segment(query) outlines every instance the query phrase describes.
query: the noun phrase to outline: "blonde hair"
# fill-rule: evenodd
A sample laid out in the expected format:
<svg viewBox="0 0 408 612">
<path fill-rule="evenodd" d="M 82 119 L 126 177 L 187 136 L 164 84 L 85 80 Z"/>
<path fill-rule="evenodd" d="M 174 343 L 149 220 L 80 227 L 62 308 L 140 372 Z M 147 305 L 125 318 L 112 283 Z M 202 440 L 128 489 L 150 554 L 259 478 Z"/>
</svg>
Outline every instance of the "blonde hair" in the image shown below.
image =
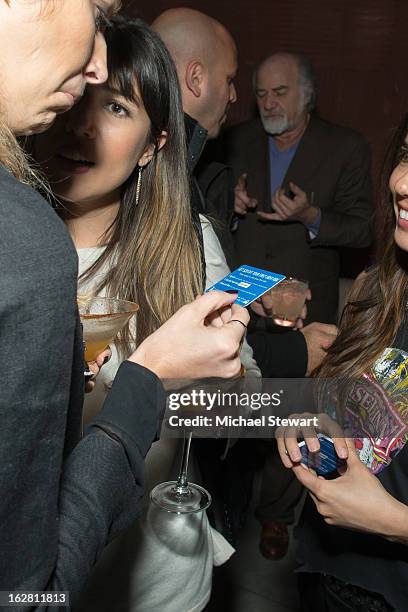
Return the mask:
<svg viewBox="0 0 408 612">
<path fill-rule="evenodd" d="M 21 148 L 15 136 L 6 124 L 0 119 L 0 164 L 6 168 L 16 179 L 23 183 L 33 186 L 38 185 L 38 178 L 34 170 L 31 168 L 28 157 Z"/>
</svg>

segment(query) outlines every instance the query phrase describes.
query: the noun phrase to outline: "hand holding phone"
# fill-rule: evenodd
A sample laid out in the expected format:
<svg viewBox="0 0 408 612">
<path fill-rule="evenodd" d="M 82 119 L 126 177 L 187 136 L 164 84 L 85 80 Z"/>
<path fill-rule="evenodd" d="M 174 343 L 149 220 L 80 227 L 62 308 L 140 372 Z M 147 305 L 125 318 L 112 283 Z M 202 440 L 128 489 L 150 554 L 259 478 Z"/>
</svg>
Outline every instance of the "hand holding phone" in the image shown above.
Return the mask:
<svg viewBox="0 0 408 612">
<path fill-rule="evenodd" d="M 320 450 L 312 454 L 308 448 L 305 441 L 298 443 L 302 456 L 301 463 L 314 470 L 318 476 L 329 477 L 335 477 L 341 474 L 347 467 L 347 462 L 339 457 L 336 452 L 333 441 L 331 438 L 320 433 L 317 435 L 320 445 Z"/>
</svg>

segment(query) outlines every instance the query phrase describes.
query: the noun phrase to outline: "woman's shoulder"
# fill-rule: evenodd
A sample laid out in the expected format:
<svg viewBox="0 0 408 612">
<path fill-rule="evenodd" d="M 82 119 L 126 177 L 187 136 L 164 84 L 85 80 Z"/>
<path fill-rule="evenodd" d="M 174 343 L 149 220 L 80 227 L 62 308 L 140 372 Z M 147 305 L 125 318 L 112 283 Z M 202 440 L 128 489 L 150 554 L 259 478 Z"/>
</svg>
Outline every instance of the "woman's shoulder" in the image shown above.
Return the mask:
<svg viewBox="0 0 408 612">
<path fill-rule="evenodd" d="M 0 165 L 0 217 L 1 239 L 5 249 L 9 248 L 15 251 L 23 250 L 27 252 L 36 250 L 48 251 L 49 257 L 61 254 L 62 258 L 70 257 L 76 261 L 75 252 L 71 240 L 64 224 L 50 205 L 42 196 L 29 186 L 21 183 L 16 179 Z"/>
<path fill-rule="evenodd" d="M 28 227 L 33 232 L 38 228 L 42 228 L 46 237 L 48 232 L 52 236 L 54 232 L 66 235 L 67 233 L 64 225 L 49 203 L 36 191 L 31 187 L 20 182 L 3 167 L 0 164 L 0 213 L 3 221 L 17 225 L 23 225 Z"/>
<path fill-rule="evenodd" d="M 8 202 L 12 200 L 18 199 L 23 202 L 36 202 L 43 201 L 43 198 L 31 187 L 18 181 L 15 177 L 0 164 L 0 202 Z"/>
</svg>

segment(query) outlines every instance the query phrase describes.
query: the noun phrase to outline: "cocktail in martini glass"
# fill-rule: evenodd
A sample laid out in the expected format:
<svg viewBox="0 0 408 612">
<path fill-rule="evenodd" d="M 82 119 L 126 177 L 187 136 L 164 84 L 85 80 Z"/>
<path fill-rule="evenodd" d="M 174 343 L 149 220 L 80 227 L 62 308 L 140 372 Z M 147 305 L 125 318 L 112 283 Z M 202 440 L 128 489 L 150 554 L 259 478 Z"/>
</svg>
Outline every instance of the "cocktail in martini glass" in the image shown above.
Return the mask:
<svg viewBox="0 0 408 612">
<path fill-rule="evenodd" d="M 85 360 L 89 363 L 93 362 L 100 353 L 104 351 L 139 308 L 138 304 L 128 301 L 113 298 L 97 297 L 78 296 L 78 307 L 83 329 L 83 335 L 85 351 Z"/>
</svg>

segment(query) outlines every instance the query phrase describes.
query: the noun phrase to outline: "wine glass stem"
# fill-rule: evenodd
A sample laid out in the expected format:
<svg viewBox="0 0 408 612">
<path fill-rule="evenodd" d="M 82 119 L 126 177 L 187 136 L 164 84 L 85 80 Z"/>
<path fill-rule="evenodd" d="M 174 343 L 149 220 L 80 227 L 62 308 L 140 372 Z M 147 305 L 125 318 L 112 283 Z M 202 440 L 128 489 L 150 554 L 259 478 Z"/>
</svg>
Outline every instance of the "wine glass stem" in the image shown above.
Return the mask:
<svg viewBox="0 0 408 612">
<path fill-rule="evenodd" d="M 184 435 L 183 448 L 182 457 L 179 475 L 178 475 L 176 488 L 180 493 L 184 493 L 188 492 L 188 484 L 187 477 L 189 458 L 191 444 L 192 438 L 192 432 L 189 432 L 188 436 Z"/>
</svg>

